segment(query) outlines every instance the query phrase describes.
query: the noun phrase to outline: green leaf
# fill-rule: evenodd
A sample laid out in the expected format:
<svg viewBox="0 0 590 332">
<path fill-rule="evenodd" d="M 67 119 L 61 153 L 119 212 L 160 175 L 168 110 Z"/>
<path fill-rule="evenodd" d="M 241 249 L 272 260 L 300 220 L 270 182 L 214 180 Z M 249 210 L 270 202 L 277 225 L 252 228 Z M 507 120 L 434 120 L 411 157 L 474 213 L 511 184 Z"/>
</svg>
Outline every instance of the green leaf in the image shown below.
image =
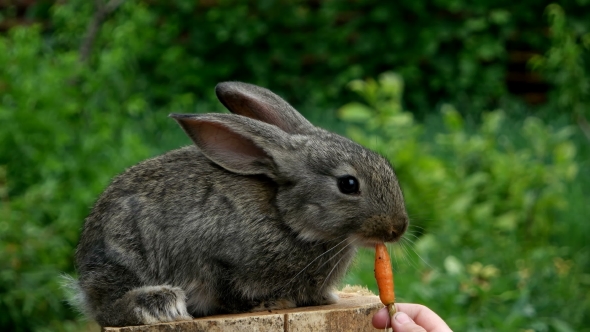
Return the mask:
<svg viewBox="0 0 590 332">
<path fill-rule="evenodd" d="M 558 332 L 575 332 L 576 330 L 571 327 L 568 323 L 558 318 L 553 317 L 550 321 L 550 325 Z"/>
<path fill-rule="evenodd" d="M 445 258 L 444 263 L 445 270 L 451 275 L 462 275 L 465 269 L 463 263 L 458 259 L 454 256 L 450 255 Z"/>
<path fill-rule="evenodd" d="M 356 102 L 352 102 L 345 105 L 341 107 L 338 111 L 338 115 L 342 120 L 352 122 L 363 122 L 369 120 L 373 115 L 373 110 L 367 106 Z"/>
</svg>

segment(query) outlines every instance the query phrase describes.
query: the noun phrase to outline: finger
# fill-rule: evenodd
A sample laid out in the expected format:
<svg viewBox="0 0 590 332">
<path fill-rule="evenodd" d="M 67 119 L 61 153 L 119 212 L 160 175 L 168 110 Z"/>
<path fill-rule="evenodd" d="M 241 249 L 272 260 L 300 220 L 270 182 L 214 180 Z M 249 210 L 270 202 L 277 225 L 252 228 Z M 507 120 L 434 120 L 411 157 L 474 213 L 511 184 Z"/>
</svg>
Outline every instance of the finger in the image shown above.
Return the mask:
<svg viewBox="0 0 590 332">
<path fill-rule="evenodd" d="M 402 312 L 397 312 L 393 317 L 392 326 L 393 324 L 393 331 L 398 332 L 427 332 L 427 330 L 420 326 L 415 323 L 406 313 Z"/>
<path fill-rule="evenodd" d="M 373 316 L 372 321 L 373 326 L 378 329 L 384 329 L 388 327 L 391 327 L 391 318 L 386 307 L 385 307 L 381 309 Z"/>
<path fill-rule="evenodd" d="M 429 332 L 453 332 L 444 321 L 438 315 L 428 308 L 422 305 L 414 304 L 401 303 L 396 305 L 397 311 L 400 312 L 406 313 L 408 317 L 412 320 L 418 325 L 422 327 Z"/>
</svg>

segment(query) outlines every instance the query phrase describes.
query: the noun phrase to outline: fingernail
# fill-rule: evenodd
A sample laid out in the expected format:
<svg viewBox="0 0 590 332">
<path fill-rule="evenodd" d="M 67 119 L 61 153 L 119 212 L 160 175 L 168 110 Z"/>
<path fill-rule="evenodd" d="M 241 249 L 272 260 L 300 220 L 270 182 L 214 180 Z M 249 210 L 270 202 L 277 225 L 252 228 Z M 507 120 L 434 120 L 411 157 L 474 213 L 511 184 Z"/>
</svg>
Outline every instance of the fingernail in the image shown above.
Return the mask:
<svg viewBox="0 0 590 332">
<path fill-rule="evenodd" d="M 412 321 L 410 317 L 406 314 L 402 312 L 399 312 L 394 315 L 394 318 L 398 323 L 403 324 L 407 323 Z"/>
</svg>

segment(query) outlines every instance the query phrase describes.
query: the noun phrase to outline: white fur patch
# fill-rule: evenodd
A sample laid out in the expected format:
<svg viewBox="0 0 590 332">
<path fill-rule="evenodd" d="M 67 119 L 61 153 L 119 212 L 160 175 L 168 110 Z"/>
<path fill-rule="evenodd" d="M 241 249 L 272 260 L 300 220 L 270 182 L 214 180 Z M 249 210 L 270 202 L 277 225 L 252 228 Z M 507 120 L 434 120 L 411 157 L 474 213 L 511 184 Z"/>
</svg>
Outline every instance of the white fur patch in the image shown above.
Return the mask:
<svg viewBox="0 0 590 332">
<path fill-rule="evenodd" d="M 75 308 L 81 313 L 88 316 L 90 315 L 90 311 L 88 308 L 85 294 L 80 287 L 77 280 L 70 275 L 62 274 L 61 277 L 61 286 L 66 294 L 69 304 Z"/>
<path fill-rule="evenodd" d="M 179 288 L 166 285 L 161 286 L 148 286 L 137 288 L 131 291 L 139 293 L 142 292 L 150 293 L 162 291 L 172 291 L 176 296 L 176 301 L 168 303 L 167 307 L 155 313 L 149 311 L 145 308 L 135 306 L 134 311 L 144 324 L 151 324 L 163 322 L 167 322 L 185 320 L 192 320 L 192 318 L 187 311 L 185 299 L 185 294 L 183 290 Z"/>
</svg>

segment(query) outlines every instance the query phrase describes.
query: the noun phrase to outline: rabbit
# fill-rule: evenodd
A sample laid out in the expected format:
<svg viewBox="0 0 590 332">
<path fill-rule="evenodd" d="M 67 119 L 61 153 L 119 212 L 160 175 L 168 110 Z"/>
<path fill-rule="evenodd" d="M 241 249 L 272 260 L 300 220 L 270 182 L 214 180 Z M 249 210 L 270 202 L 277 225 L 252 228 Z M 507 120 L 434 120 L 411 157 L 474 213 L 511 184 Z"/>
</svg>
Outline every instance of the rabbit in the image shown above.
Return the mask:
<svg viewBox="0 0 590 332">
<path fill-rule="evenodd" d="M 194 144 L 139 163 L 116 177 L 98 199 L 85 221 L 75 255 L 78 278 L 75 286 L 82 311 L 103 326 L 125 326 L 184 320 L 215 314 L 249 312 L 328 304 L 338 301 L 333 289 L 343 277 L 359 246 L 371 247 L 381 241 L 390 242 L 399 240 L 409 223 L 402 192 L 392 166 L 385 158 L 341 136 L 314 126 L 283 99 L 267 89 L 241 82 L 225 82 L 217 85 L 215 91 L 219 101 L 234 114 L 171 114 Z"/>
</svg>

